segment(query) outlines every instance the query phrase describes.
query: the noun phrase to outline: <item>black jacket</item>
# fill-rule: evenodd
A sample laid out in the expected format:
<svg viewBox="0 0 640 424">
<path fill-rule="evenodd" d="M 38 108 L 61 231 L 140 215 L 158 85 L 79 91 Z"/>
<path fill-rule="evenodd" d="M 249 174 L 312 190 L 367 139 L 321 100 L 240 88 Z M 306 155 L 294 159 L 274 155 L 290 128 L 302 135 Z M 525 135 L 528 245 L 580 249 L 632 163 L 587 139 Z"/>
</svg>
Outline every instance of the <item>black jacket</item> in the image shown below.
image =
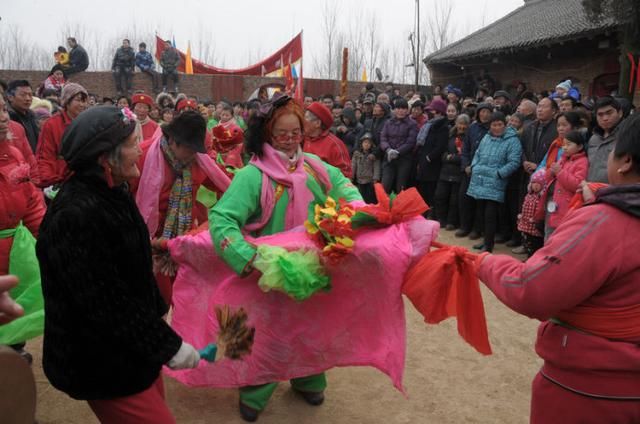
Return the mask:
<svg viewBox="0 0 640 424">
<path fill-rule="evenodd" d="M 442 163 L 442 155 L 447 148 L 447 144 L 449 132 L 448 122 L 445 117 L 435 119 L 430 122 L 431 126 L 426 137 L 424 144 L 418 148 L 417 154 L 418 158 L 417 167 L 417 181 L 438 181 L 440 174 Z"/>
<path fill-rule="evenodd" d="M 26 114 L 20 113 L 8 105 L 8 109 L 9 115 L 11 120 L 15 121 L 21 124 L 25 130 L 26 135 L 29 142 L 32 152 L 35 153 L 38 141 L 40 131 L 35 114 L 29 109 Z"/>
<path fill-rule="evenodd" d="M 79 70 L 83 71 L 87 69 L 89 65 L 89 60 L 88 55 L 83 47 L 77 44 L 69 53 L 69 61 L 70 65 Z"/>
<path fill-rule="evenodd" d="M 461 151 L 459 154 L 456 144 L 457 135 L 454 134 L 449 137 L 447 149 L 442 156 L 442 166 L 440 174 L 440 180 L 450 182 L 460 182 L 464 171 L 461 168 Z M 461 137 L 461 143 L 464 138 L 465 137 Z"/>
<path fill-rule="evenodd" d="M 546 126 L 542 125 L 538 120 L 536 120 L 524 128 L 521 140 L 524 159 L 539 165 L 547 152 L 551 144 L 557 137 L 557 132 L 555 120 L 550 121 Z M 538 133 L 538 129 L 540 129 L 539 135 Z"/>
<path fill-rule="evenodd" d="M 113 59 L 112 66 L 112 70 L 118 67 L 133 69 L 135 65 L 135 54 L 134 50 L 130 47 L 126 48 L 120 46 L 116 51 Z"/>
<path fill-rule="evenodd" d="M 152 270 L 151 250 L 148 230 L 131 195 L 122 188 L 110 189 L 101 178 L 76 175 L 64 184 L 49 208 L 41 224 L 36 250 L 40 265 L 45 306 L 45 327 L 43 349 L 43 366 L 45 374 L 53 386 L 77 399 L 108 399 L 127 396 L 144 391 L 156 380 L 163 365 L 178 352 L 182 340 L 162 318 L 168 308 L 161 298 Z"/>
<path fill-rule="evenodd" d="M 461 166 L 462 170 L 471 165 L 475 153 L 481 141 L 488 131 L 489 127 L 488 123 L 483 124 L 477 121 L 471 124 L 468 129 L 464 140 L 461 158 Z"/>
</svg>

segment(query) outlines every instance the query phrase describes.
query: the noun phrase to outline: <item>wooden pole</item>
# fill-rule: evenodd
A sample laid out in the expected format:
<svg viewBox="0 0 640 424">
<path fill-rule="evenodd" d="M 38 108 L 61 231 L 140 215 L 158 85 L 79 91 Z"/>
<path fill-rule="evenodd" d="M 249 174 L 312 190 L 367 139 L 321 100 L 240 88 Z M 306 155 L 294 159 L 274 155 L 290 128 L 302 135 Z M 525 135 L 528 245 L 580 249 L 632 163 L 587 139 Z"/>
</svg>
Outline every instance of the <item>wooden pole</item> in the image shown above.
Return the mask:
<svg viewBox="0 0 640 424">
<path fill-rule="evenodd" d="M 342 71 L 342 75 L 340 88 L 340 92 L 341 102 L 344 102 L 347 96 L 347 91 L 348 69 L 348 48 L 343 48 Z"/>
</svg>

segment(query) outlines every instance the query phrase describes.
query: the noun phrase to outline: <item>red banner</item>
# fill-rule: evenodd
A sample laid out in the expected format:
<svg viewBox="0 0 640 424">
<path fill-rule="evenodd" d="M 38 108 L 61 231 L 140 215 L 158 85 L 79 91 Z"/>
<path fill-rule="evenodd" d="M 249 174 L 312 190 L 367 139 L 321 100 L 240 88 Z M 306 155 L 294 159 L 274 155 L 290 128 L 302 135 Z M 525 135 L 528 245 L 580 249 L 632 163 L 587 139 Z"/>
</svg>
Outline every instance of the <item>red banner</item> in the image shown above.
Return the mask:
<svg viewBox="0 0 640 424">
<path fill-rule="evenodd" d="M 219 68 L 204 63 L 195 59 L 192 59 L 194 74 L 203 74 L 244 75 L 263 76 L 281 69 L 286 65 L 298 61 L 302 56 L 302 33 L 300 33 L 280 49 L 267 58 L 260 62 L 245 68 L 232 70 Z M 166 48 L 165 41 L 156 34 L 156 57 L 159 61 L 162 53 Z M 177 50 L 181 58 L 181 63 L 178 69 L 181 73 L 185 71 L 185 62 L 186 56 L 184 52 Z M 285 63 L 282 63 L 283 59 Z"/>
</svg>

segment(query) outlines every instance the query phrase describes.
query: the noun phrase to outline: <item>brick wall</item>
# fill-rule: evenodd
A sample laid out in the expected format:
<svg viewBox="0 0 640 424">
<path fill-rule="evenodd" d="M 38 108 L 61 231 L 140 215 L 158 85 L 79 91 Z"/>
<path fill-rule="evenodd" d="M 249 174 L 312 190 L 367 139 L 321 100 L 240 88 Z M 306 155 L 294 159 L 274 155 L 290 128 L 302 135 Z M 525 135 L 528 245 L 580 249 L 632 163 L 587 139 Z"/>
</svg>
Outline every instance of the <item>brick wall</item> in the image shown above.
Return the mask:
<svg viewBox="0 0 640 424">
<path fill-rule="evenodd" d="M 585 39 L 554 46 L 529 50 L 517 51 L 511 54 L 477 58 L 457 62 L 453 64 L 433 64 L 428 66 L 431 73 L 431 83 L 444 85 L 462 79 L 462 66 L 468 72 L 475 77 L 479 75 L 482 68 L 486 68 L 491 76 L 504 88 L 508 88 L 515 80 L 524 81 L 527 85 L 528 89 L 535 92 L 554 89 L 559 80 L 568 76 L 572 76 L 572 82 L 579 87 L 582 95 L 590 95 L 593 91 L 593 82 L 596 77 L 605 74 L 618 74 L 620 68 L 618 60 L 619 53 L 614 39 L 610 39 L 610 47 L 603 49 L 598 49 L 598 44 L 604 38 Z M 614 81 L 618 80 L 613 76 Z"/>
<path fill-rule="evenodd" d="M 202 75 L 184 75 L 180 74 L 180 91 L 190 95 L 195 95 L 202 99 L 209 98 L 214 100 L 227 99 L 231 101 L 244 101 L 260 86 L 271 84 L 279 84 L 284 86 L 285 82 L 283 78 L 273 78 L 250 76 Z M 86 72 L 70 76 L 70 80 L 84 86 L 89 92 L 101 96 L 115 96 L 115 86 L 111 72 Z M 305 93 L 314 97 L 329 93 L 338 94 L 340 90 L 340 81 L 304 78 Z M 17 79 L 27 79 L 34 88 L 40 85 L 47 77 L 47 72 L 41 71 L 28 71 L 0 70 L 0 79 L 6 81 Z M 141 89 L 148 93 L 152 93 L 152 85 L 149 75 L 136 72 L 133 77 L 133 90 Z M 357 98 L 366 83 L 360 82 L 348 82 L 348 98 Z M 404 92 L 414 86 L 394 84 Z M 378 83 L 378 89 L 383 90 L 384 86 Z"/>
</svg>

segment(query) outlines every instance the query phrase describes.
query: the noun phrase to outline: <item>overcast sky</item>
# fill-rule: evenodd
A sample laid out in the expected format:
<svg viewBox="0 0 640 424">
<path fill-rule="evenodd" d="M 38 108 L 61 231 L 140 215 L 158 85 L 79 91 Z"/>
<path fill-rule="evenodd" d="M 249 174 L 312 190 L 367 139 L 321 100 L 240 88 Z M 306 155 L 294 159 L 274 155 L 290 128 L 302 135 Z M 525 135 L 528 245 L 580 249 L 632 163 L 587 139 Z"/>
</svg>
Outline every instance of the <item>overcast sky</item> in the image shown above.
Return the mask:
<svg viewBox="0 0 640 424">
<path fill-rule="evenodd" d="M 195 42 L 201 34 L 208 32 L 215 41 L 216 53 L 219 62 L 212 65 L 234 68 L 245 67 L 259 55 L 266 56 L 278 49 L 300 30 L 304 30 L 303 46 L 306 70 L 308 61 L 320 56 L 323 48 L 322 17 L 325 0 L 152 0 L 108 0 L 104 1 L 84 0 L 0 0 L 0 25 L 18 25 L 23 28 L 25 37 L 53 52 L 60 42 L 60 30 L 68 23 L 81 22 L 107 38 L 122 37 L 135 21 L 140 33 L 156 31 L 165 38 L 175 36 L 178 49 L 186 50 L 187 41 Z M 401 49 L 411 49 L 406 37 L 413 26 L 415 0 L 327 0 L 336 4 L 340 10 L 339 27 L 345 31 L 366 13 L 374 13 L 378 19 L 380 32 L 386 45 Z M 523 4 L 523 0 L 420 0 L 422 16 L 426 17 L 436 2 L 453 3 L 455 39 L 481 27 L 483 19 L 487 25 Z M 143 40 L 132 40 L 133 44 Z M 154 40 L 145 40 L 149 44 Z"/>
</svg>

